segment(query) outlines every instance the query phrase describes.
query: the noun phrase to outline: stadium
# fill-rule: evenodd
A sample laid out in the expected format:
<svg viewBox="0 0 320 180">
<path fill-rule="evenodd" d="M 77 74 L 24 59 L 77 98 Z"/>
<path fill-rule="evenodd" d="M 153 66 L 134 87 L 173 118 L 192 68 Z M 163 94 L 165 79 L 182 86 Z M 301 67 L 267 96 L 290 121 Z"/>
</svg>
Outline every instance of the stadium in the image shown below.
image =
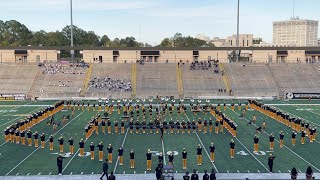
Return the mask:
<svg viewBox="0 0 320 180">
<path fill-rule="evenodd" d="M 305 179 L 311 167 L 310 179 L 320 177 L 320 141 L 316 131 L 320 124 L 320 48 L 316 46 L 246 46 L 243 39 L 243 46 L 231 47 L 95 47 L 88 45 L 74 45 L 34 46 L 22 45 L 0 46 L 0 127 L 3 133 L 0 139 L 0 179 L 8 180 L 31 179 L 59 179 L 63 180 L 80 179 L 99 179 L 104 171 L 103 167 L 108 163 L 108 174 L 113 173 L 117 179 L 126 180 L 156 179 L 156 175 L 161 171 L 160 179 L 182 179 L 186 172 L 199 175 L 200 179 L 206 174 L 214 174 L 217 179 L 288 179 L 292 178 L 294 167 L 298 179 Z"/>
</svg>

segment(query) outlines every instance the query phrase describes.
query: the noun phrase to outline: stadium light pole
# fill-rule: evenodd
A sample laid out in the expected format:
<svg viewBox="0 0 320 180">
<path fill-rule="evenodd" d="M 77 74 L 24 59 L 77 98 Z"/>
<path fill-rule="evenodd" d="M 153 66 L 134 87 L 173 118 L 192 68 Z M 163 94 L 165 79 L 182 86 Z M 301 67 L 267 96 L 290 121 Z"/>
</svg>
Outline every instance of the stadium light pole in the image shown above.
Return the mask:
<svg viewBox="0 0 320 180">
<path fill-rule="evenodd" d="M 74 58 L 74 54 L 73 45 L 74 47 L 73 40 L 73 11 L 72 4 L 72 0 L 70 0 L 70 11 L 71 25 L 71 29 L 70 27 L 71 31 L 71 51 L 70 49 L 71 56 L 71 60 L 73 63 Z"/>
<path fill-rule="evenodd" d="M 240 5 L 240 0 L 238 0 L 237 11 L 237 35 L 236 39 L 237 53 L 237 63 L 239 60 L 240 53 L 239 46 L 239 13 L 240 7 L 239 9 Z"/>
</svg>

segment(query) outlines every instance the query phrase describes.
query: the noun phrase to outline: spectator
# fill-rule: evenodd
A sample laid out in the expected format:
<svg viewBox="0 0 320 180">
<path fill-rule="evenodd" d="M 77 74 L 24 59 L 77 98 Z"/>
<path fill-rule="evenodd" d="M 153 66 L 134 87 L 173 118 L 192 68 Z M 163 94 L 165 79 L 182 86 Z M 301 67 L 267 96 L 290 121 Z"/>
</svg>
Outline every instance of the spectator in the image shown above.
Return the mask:
<svg viewBox="0 0 320 180">
<path fill-rule="evenodd" d="M 107 180 L 108 178 L 108 160 L 107 158 L 103 164 L 103 173 L 101 177 L 99 178 L 102 179 L 106 174 Z"/>
<path fill-rule="evenodd" d="M 207 170 L 204 170 L 203 180 L 209 180 L 210 177 L 209 176 L 207 173 Z"/>
<path fill-rule="evenodd" d="M 183 177 L 183 180 L 190 180 L 189 172 L 187 170 L 186 173 Z"/>
<path fill-rule="evenodd" d="M 116 179 L 113 173 L 113 171 L 111 171 L 111 175 L 109 176 L 108 180 L 115 180 Z"/>
<path fill-rule="evenodd" d="M 193 173 L 191 176 L 191 180 L 199 180 L 199 177 L 196 171 L 196 168 L 195 170 L 194 168 Z"/>
<path fill-rule="evenodd" d="M 297 179 L 298 174 L 296 168 L 292 168 L 291 173 L 291 180 L 293 180 Z"/>
<path fill-rule="evenodd" d="M 270 173 L 272 173 L 273 169 L 273 162 L 276 157 L 274 157 L 271 153 L 268 159 L 268 164 Z"/>
<path fill-rule="evenodd" d="M 156 174 L 156 176 L 157 180 L 160 180 L 162 176 L 162 167 L 161 163 L 159 163 L 155 170 Z"/>
<path fill-rule="evenodd" d="M 213 168 L 212 171 L 210 175 L 210 180 L 216 180 L 216 176 L 215 171 Z"/>
<path fill-rule="evenodd" d="M 131 82 L 125 79 L 113 79 L 109 77 L 104 78 L 96 77 L 91 82 L 89 89 L 95 89 L 111 91 L 115 91 L 120 92 L 127 91 L 131 92 L 132 89 Z"/>
<path fill-rule="evenodd" d="M 306 171 L 306 180 L 310 180 L 314 179 L 313 174 L 313 173 L 312 169 L 309 165 Z"/>
</svg>

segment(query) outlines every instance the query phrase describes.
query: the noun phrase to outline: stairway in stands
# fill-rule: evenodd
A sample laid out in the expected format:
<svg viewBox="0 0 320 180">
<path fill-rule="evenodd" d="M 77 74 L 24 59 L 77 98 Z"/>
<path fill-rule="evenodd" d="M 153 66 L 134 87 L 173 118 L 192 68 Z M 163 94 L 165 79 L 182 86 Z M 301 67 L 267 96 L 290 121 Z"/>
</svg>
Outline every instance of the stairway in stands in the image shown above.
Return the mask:
<svg viewBox="0 0 320 180">
<path fill-rule="evenodd" d="M 83 97 L 85 96 L 87 91 L 88 87 L 91 77 L 91 75 L 93 70 L 93 66 L 92 62 L 89 66 L 89 67 L 86 72 L 86 76 L 83 82 L 83 84 L 82 88 L 80 92 L 80 96 Z"/>
<path fill-rule="evenodd" d="M 132 83 L 132 93 L 131 97 L 134 98 L 136 97 L 137 78 L 137 68 L 136 63 L 133 63 L 132 66 L 132 81 L 131 79 Z"/>
<path fill-rule="evenodd" d="M 219 71 L 222 72 L 223 72 L 222 77 L 226 91 L 229 93 L 231 88 L 230 82 L 226 72 L 224 69 L 223 63 L 222 65 L 220 62 L 219 67 Z"/>
<path fill-rule="evenodd" d="M 183 98 L 184 97 L 183 88 L 182 72 L 181 69 L 177 63 L 176 68 L 177 82 L 177 86 L 179 98 Z"/>
</svg>

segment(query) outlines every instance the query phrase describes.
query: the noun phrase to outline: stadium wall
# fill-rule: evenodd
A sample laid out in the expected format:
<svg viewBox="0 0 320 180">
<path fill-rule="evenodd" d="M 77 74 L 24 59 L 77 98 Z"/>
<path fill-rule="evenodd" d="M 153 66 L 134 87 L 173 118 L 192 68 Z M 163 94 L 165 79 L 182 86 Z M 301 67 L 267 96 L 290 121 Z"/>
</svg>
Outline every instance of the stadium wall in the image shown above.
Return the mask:
<svg viewBox="0 0 320 180">
<path fill-rule="evenodd" d="M 58 51 L 54 50 L 25 50 L 26 53 L 21 54 L 17 54 L 16 50 L 1 50 L 0 48 L 0 63 L 28 63 L 43 62 L 47 61 L 56 62 L 58 58 Z"/>
</svg>

